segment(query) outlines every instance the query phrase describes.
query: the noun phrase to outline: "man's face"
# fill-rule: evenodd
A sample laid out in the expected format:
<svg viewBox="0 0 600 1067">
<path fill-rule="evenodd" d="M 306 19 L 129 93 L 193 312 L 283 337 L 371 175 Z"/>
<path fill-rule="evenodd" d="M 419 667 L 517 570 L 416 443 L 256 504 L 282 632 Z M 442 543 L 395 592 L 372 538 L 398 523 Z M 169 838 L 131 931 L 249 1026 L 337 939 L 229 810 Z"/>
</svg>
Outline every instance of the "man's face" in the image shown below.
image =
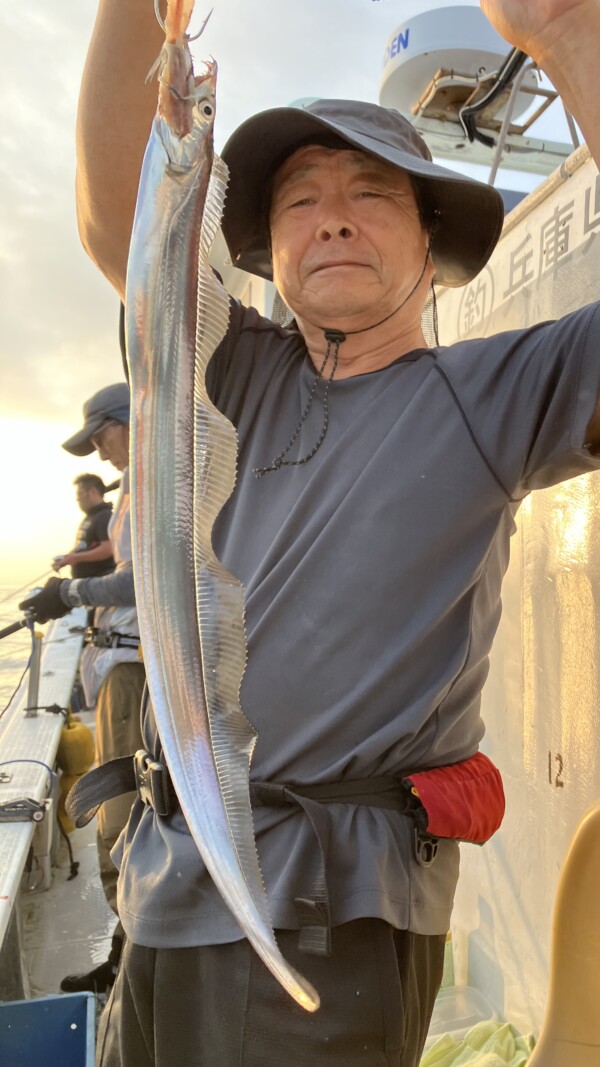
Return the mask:
<svg viewBox="0 0 600 1067">
<path fill-rule="evenodd" d="M 110 419 L 106 422 L 92 438 L 92 443 L 97 450 L 101 460 L 111 462 L 119 471 L 123 471 L 129 464 L 129 427 Z"/>
<path fill-rule="evenodd" d="M 76 487 L 76 499 L 80 508 L 84 513 L 88 513 L 101 499 L 100 494 L 95 490 L 89 487 L 86 488 L 83 484 L 78 484 Z"/>
<path fill-rule="evenodd" d="M 283 298 L 301 322 L 303 318 L 316 325 L 332 325 L 343 320 L 348 326 L 370 326 L 395 310 L 410 293 L 424 266 L 428 240 L 419 218 L 416 202 L 408 175 L 359 151 L 330 149 L 312 144 L 299 149 L 285 161 L 275 176 L 270 214 L 274 281 Z M 423 292 L 428 288 L 434 269 L 429 264 L 423 279 Z M 415 296 L 415 307 L 420 317 L 420 304 Z"/>
</svg>

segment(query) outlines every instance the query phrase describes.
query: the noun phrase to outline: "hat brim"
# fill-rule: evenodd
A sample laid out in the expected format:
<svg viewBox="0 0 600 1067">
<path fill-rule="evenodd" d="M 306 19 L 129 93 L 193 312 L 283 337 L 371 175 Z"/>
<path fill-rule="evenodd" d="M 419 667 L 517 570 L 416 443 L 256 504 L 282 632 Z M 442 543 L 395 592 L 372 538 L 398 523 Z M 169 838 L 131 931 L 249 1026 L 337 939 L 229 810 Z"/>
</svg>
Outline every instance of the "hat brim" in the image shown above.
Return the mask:
<svg viewBox="0 0 600 1067">
<path fill-rule="evenodd" d="M 429 202 L 440 212 L 432 244 L 436 283 L 452 287 L 462 286 L 473 279 L 484 267 L 496 244 L 502 228 L 504 213 L 502 198 L 494 188 L 444 168 L 424 158 L 402 150 L 374 137 L 350 129 L 342 124 L 294 107 L 270 109 L 245 121 L 229 138 L 221 154 L 229 169 L 229 184 L 222 222 L 223 233 L 235 266 L 266 279 L 272 280 L 272 264 L 264 212 L 264 192 L 275 165 L 309 137 L 329 130 L 354 146 L 411 174 L 425 183 L 429 191 Z"/>
<path fill-rule="evenodd" d="M 83 457 L 89 455 L 95 451 L 91 438 L 100 428 L 106 420 L 106 415 L 102 413 L 98 413 L 87 420 L 83 428 L 68 439 L 62 444 L 62 448 L 74 455 L 78 457 Z"/>
</svg>

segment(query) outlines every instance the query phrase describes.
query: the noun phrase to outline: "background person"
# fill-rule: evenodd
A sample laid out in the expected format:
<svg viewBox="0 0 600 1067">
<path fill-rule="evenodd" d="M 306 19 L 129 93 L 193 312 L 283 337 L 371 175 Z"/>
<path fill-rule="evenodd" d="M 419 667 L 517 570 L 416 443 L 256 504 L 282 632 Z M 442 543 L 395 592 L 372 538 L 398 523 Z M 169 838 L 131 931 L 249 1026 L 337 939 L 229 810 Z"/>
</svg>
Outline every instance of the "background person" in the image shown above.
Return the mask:
<svg viewBox="0 0 600 1067">
<path fill-rule="evenodd" d="M 50 578 L 40 593 L 22 603 L 21 607 L 33 608 L 39 622 L 61 617 L 75 606 L 95 607 L 94 638 L 81 655 L 80 672 L 88 706 L 96 705 L 96 750 L 98 764 L 134 752 L 141 746 L 140 707 L 145 678 L 144 666 L 140 659 L 139 636 L 132 568 L 128 467 L 129 457 L 129 388 L 124 382 L 104 387 L 84 403 L 84 426 L 62 445 L 74 456 L 86 456 L 97 450 L 100 457 L 122 472 L 120 495 L 108 526 L 108 535 L 116 566 L 113 573 L 100 577 L 66 580 Z M 110 857 L 110 852 L 129 816 L 133 795 L 129 794 L 104 804 L 98 815 L 97 841 L 101 881 L 108 904 L 118 916 L 116 895 L 117 871 Z M 123 945 L 123 930 L 120 921 L 113 935 L 109 958 L 86 974 L 67 976 L 60 984 L 65 992 L 89 991 L 102 993 L 113 984 Z"/>
<path fill-rule="evenodd" d="M 52 562 L 53 569 L 59 571 L 66 566 L 70 566 L 72 579 L 98 577 L 112 572 L 115 567 L 111 544 L 108 535 L 108 527 L 112 512 L 112 504 L 104 499 L 107 488 L 101 478 L 94 474 L 85 473 L 79 475 L 74 479 L 77 503 L 85 515 L 77 531 L 74 548 L 66 554 L 55 557 Z"/>
</svg>

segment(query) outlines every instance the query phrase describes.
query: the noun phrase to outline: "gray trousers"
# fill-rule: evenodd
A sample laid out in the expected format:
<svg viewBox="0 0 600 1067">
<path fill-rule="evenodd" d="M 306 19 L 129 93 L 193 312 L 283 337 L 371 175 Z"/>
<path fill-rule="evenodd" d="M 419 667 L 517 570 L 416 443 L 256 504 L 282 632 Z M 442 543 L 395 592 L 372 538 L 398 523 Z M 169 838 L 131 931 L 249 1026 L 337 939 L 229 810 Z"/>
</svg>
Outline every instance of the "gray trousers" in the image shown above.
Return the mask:
<svg viewBox="0 0 600 1067">
<path fill-rule="evenodd" d="M 418 1067 L 434 1002 L 442 977 L 445 937 L 420 935 L 394 929 L 380 919 L 362 919 L 333 929 L 333 953 L 328 959 L 299 953 L 297 931 L 278 931 L 277 938 L 284 957 L 315 985 L 321 997 L 321 1008 L 312 1015 L 297 1006 L 276 982 L 247 941 L 195 948 L 154 950 L 126 942 L 115 986 L 99 1025 L 96 1067 L 373 1067 Z"/>
</svg>

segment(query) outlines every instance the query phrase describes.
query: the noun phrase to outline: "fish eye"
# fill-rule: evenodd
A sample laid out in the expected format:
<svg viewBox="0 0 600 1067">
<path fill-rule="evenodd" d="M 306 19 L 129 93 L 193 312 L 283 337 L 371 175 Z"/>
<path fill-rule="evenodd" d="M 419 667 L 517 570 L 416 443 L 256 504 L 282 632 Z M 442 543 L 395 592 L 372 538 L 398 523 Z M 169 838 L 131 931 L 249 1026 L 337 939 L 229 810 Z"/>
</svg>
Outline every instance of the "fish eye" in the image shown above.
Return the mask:
<svg viewBox="0 0 600 1067">
<path fill-rule="evenodd" d="M 213 112 L 213 110 L 211 106 L 207 104 L 203 107 L 203 114 L 208 117 L 212 116 Z"/>
</svg>

